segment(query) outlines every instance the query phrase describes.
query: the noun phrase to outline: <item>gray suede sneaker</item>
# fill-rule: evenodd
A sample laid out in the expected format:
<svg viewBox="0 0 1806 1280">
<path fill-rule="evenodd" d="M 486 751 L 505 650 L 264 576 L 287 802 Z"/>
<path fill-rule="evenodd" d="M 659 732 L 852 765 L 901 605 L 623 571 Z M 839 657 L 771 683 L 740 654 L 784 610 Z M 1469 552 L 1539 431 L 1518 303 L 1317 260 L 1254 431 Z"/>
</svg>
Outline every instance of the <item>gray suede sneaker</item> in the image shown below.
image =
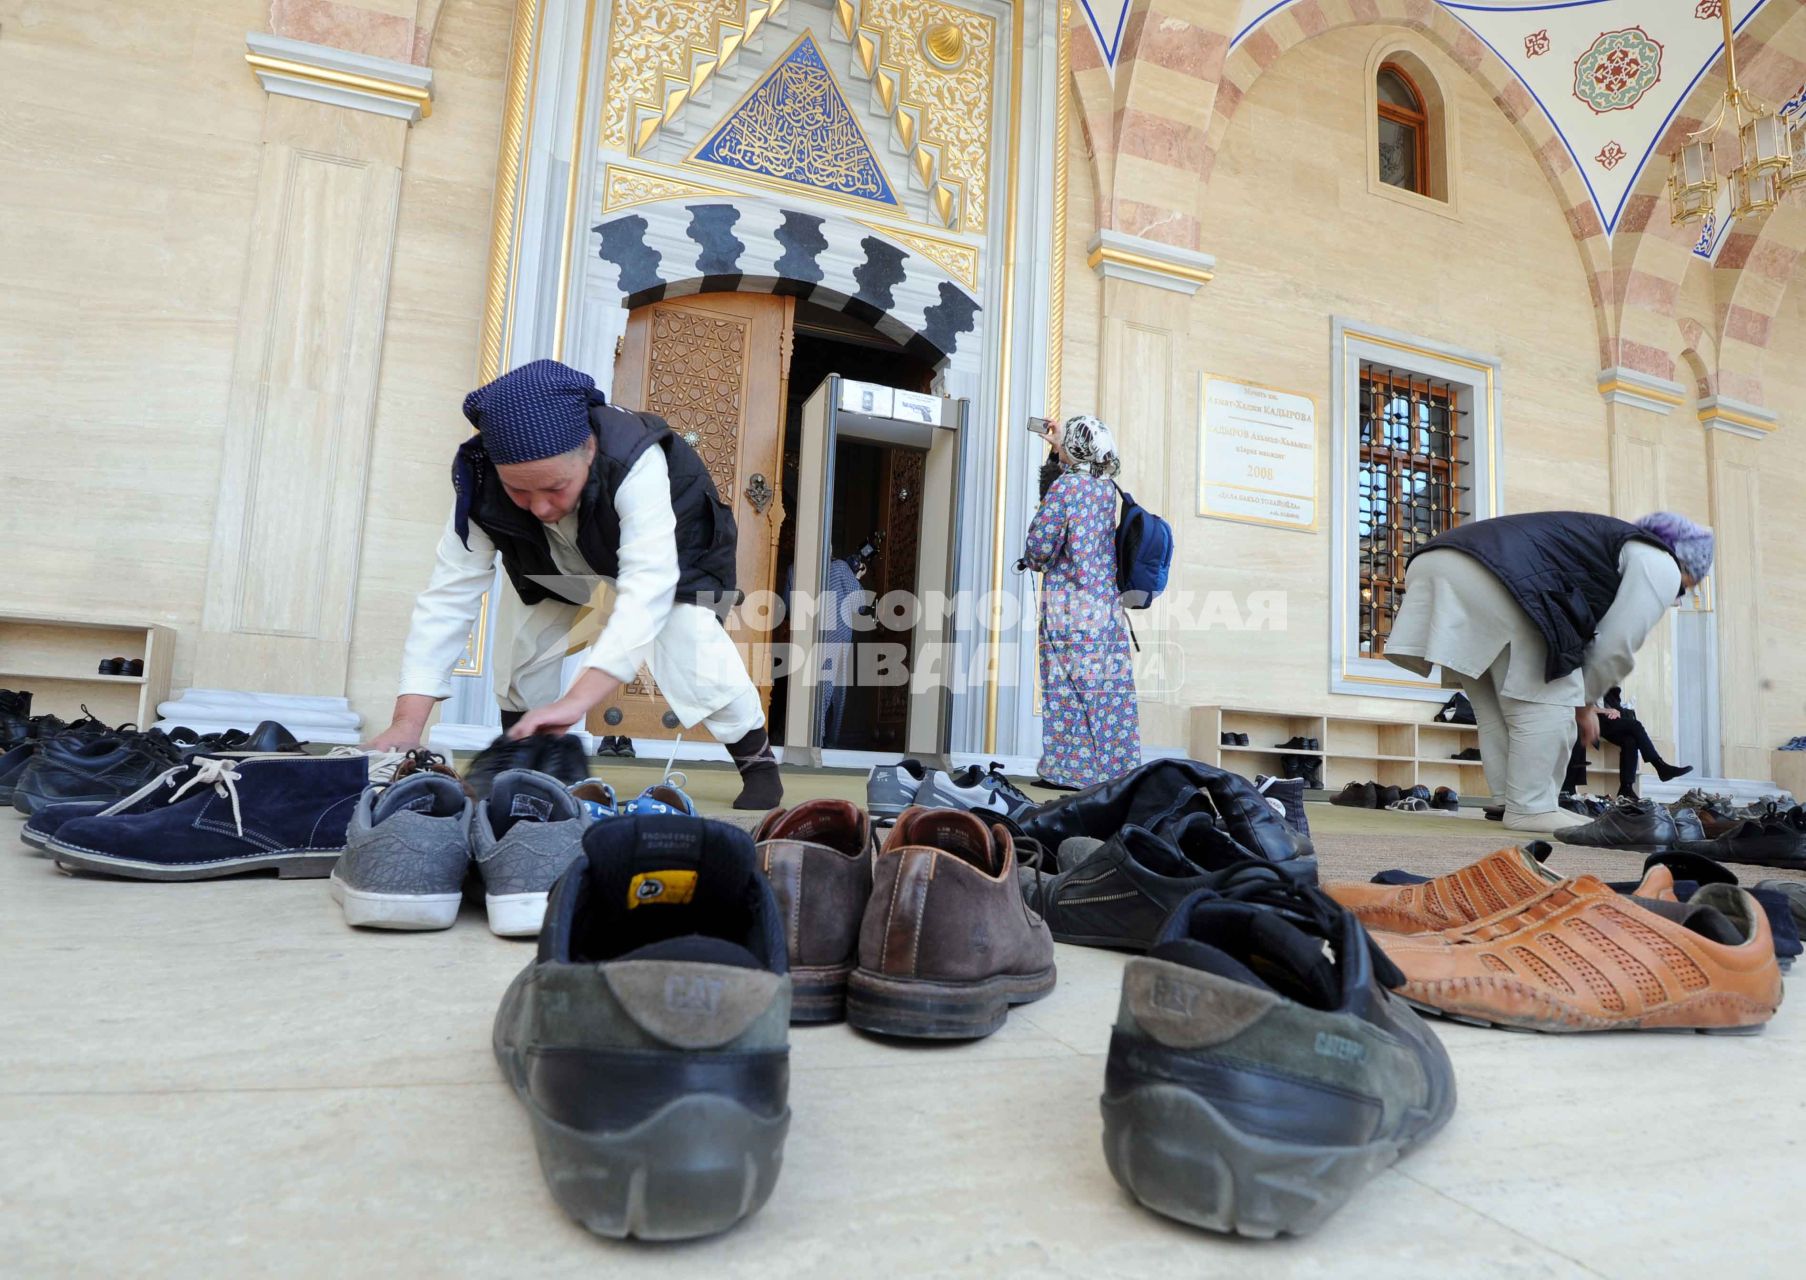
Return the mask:
<svg viewBox="0 0 1806 1280">
<path fill-rule="evenodd" d="M 867 810 L 875 820 L 894 820 L 912 805 L 927 776 L 926 768 L 917 760 L 910 758 L 893 765 L 874 766 L 868 775 L 867 798 Z"/>
<path fill-rule="evenodd" d="M 589 818 L 581 805 L 554 776 L 527 770 L 507 770 L 494 777 L 489 795 L 477 806 L 472 826 L 471 850 L 483 880 L 489 927 L 500 937 L 530 937 L 539 933 L 550 887 L 577 856 Z"/>
<path fill-rule="evenodd" d="M 413 773 L 387 786 L 372 786 L 362 795 L 348 829 L 346 849 L 331 872 L 330 891 L 350 926 L 411 930 L 446 929 L 455 923 L 462 898 L 462 888 L 470 863 L 470 834 L 474 803 L 468 788 L 454 775 L 430 771 Z"/>
<path fill-rule="evenodd" d="M 535 960 L 512 983 L 497 1013 L 492 1044 L 499 1064 L 527 1110 L 545 1180 L 558 1205 L 591 1232 L 615 1238 L 684 1239 L 722 1232 L 763 1205 L 775 1187 L 788 1125 L 788 1027 L 791 999 L 783 919 L 747 833 L 726 823 L 685 816 L 629 816 L 591 825 L 577 857 L 552 891 Z"/>
</svg>

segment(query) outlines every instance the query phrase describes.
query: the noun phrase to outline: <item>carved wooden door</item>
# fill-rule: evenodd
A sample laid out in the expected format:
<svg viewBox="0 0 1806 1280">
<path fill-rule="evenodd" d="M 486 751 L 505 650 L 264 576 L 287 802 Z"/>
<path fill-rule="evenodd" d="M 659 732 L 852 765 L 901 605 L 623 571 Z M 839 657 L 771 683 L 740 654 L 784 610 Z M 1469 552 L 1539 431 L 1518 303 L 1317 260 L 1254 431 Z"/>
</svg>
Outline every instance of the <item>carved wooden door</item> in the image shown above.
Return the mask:
<svg viewBox="0 0 1806 1280">
<path fill-rule="evenodd" d="M 698 451 L 734 516 L 738 531 L 738 588 L 747 594 L 774 589 L 778 539 L 784 515 L 779 487 L 782 469 L 784 416 L 792 339 L 793 298 L 721 292 L 650 304 L 633 311 L 616 362 L 613 403 L 660 415 Z M 587 725 L 592 733 L 652 738 L 674 738 L 678 727 L 649 672 L 645 670 L 614 699 L 592 711 Z M 729 632 L 748 659 L 749 668 L 768 709 L 771 679 L 768 634 L 751 632 L 737 617 Z"/>
</svg>

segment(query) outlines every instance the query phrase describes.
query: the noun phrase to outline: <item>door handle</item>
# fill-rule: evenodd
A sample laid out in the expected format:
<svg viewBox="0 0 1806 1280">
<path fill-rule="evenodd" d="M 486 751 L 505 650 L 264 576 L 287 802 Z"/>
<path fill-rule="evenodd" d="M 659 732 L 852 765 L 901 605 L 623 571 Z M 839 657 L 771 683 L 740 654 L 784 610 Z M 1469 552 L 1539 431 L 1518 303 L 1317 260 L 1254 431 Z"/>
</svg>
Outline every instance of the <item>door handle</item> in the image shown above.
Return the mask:
<svg viewBox="0 0 1806 1280">
<path fill-rule="evenodd" d="M 763 515 L 775 497 L 775 493 L 764 475 L 756 472 L 751 477 L 744 491 L 745 496 L 759 515 Z"/>
</svg>

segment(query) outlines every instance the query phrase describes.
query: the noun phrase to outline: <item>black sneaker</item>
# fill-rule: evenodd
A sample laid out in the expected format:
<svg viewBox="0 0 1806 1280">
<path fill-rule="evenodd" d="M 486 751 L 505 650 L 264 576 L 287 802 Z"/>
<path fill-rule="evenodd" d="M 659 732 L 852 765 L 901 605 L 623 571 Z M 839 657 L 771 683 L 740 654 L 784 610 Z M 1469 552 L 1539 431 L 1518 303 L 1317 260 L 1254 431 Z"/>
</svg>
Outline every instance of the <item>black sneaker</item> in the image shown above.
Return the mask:
<svg viewBox="0 0 1806 1280">
<path fill-rule="evenodd" d="M 1147 951 L 1175 906 L 1197 890 L 1213 883 L 1212 872 L 1187 858 L 1174 845 L 1143 828 L 1131 824 L 1103 841 L 1076 838 L 1065 842 L 1059 850 L 1060 874 L 1051 876 L 1026 866 L 1017 870 L 1026 904 L 1046 921 L 1056 942 Z"/>
<path fill-rule="evenodd" d="M 1148 956 L 1131 959 L 1125 969 L 1120 1010 L 1110 1049 L 1102 1104 L 1106 1161 L 1115 1179 L 1148 1209 L 1199 1227 L 1261 1238 L 1310 1232 L 1382 1170 L 1441 1130 L 1455 1108 L 1453 1068 L 1434 1032 L 1388 988 L 1404 981 L 1351 914 L 1320 893 L 1254 863 L 1180 903 Z"/>
<path fill-rule="evenodd" d="M 91 736 L 65 733 L 44 743 L 13 781 L 13 807 L 29 816 L 50 805 L 85 802 L 109 803 L 131 794 L 181 762 L 180 754 L 160 735 L 134 733 L 121 736 Z"/>
<path fill-rule="evenodd" d="M 1303 797 L 1307 786 L 1307 780 L 1301 777 L 1275 778 L 1257 774 L 1255 781 L 1257 790 L 1275 804 L 1287 823 L 1295 832 L 1308 838 L 1310 834 L 1307 814 Z"/>
<path fill-rule="evenodd" d="M 545 1180 L 562 1209 L 593 1233 L 617 1238 L 684 1239 L 719 1233 L 762 1206 L 775 1187 L 788 1123 L 788 1028 L 791 999 L 783 918 L 757 865 L 751 836 L 726 823 L 681 816 L 611 818 L 587 829 L 583 852 L 552 889 L 536 960 L 517 977 L 502 1000 L 493 1028 L 494 1055 L 528 1112 Z"/>
<path fill-rule="evenodd" d="M 1664 805 L 1651 801 L 1619 799 L 1602 815 L 1585 824 L 1563 828 L 1554 834 L 1555 840 L 1567 844 L 1587 847 L 1628 850 L 1647 854 L 1668 852 L 1676 847 L 1678 836 L 1674 817 Z"/>
</svg>

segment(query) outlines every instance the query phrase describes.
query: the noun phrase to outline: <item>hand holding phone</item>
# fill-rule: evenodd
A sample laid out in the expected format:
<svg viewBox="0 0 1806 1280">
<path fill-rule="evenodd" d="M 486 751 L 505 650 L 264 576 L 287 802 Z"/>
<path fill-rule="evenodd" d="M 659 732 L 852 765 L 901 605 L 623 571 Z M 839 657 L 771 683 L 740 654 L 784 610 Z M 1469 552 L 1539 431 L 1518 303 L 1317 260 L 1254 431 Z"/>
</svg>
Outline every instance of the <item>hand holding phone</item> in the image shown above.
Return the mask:
<svg viewBox="0 0 1806 1280">
<path fill-rule="evenodd" d="M 1051 419 L 1040 417 L 1032 416 L 1027 419 L 1026 430 L 1030 433 L 1044 438 L 1051 435 L 1056 425 Z"/>
</svg>

